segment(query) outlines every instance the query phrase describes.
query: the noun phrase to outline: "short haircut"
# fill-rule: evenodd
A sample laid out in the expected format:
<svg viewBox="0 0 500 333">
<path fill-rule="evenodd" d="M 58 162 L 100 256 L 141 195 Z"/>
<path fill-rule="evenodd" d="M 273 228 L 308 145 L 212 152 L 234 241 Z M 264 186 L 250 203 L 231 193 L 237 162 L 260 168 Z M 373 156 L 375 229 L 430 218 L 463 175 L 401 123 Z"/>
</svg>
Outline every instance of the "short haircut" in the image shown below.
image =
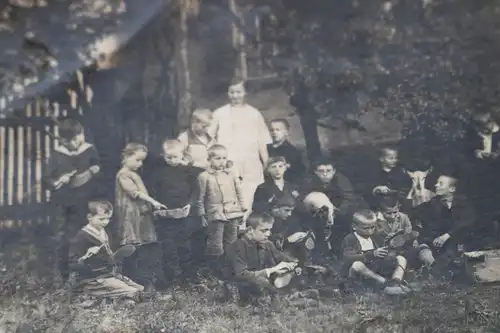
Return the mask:
<svg viewBox="0 0 500 333">
<path fill-rule="evenodd" d="M 287 119 L 283 118 L 275 118 L 270 121 L 270 124 L 275 123 L 279 123 L 283 124 L 287 131 L 288 130 L 290 129 L 290 124 Z"/>
<path fill-rule="evenodd" d="M 388 194 L 380 197 L 379 202 L 379 206 L 381 210 L 385 210 L 393 208 L 400 205 L 400 201 L 398 196 L 395 194 Z"/>
<path fill-rule="evenodd" d="M 249 216 L 246 222 L 247 226 L 253 228 L 251 229 L 256 229 L 259 225 L 264 224 L 273 224 L 274 222 L 274 217 L 267 213 L 264 213 L 252 212 Z"/>
<path fill-rule="evenodd" d="M 225 146 L 218 144 L 216 144 L 212 146 L 208 149 L 208 157 L 209 159 L 216 155 L 222 151 L 226 151 L 227 153 L 227 149 Z"/>
<path fill-rule="evenodd" d="M 356 224 L 362 224 L 368 222 L 375 222 L 376 220 L 376 214 L 371 210 L 367 209 L 363 209 L 363 210 L 358 211 L 353 214 L 353 223 Z"/>
<path fill-rule="evenodd" d="M 390 152 L 400 153 L 398 147 L 389 145 L 386 146 L 382 147 L 379 151 L 379 155 L 380 157 L 384 157 Z"/>
<path fill-rule="evenodd" d="M 336 166 L 332 159 L 331 159 L 323 156 L 317 159 L 312 162 L 312 170 L 315 171 L 319 166 L 324 165 L 331 165 L 335 170 Z"/>
<path fill-rule="evenodd" d="M 458 184 L 459 180 L 457 176 L 454 172 L 450 171 L 444 171 L 440 173 L 440 177 L 445 177 L 449 179 L 450 179 L 450 183 L 451 185 L 456 187 Z"/>
<path fill-rule="evenodd" d="M 266 169 L 276 163 L 282 162 L 286 164 L 287 164 L 285 157 L 281 156 L 270 156 L 268 160 L 266 165 Z"/>
<path fill-rule="evenodd" d="M 237 85 L 242 85 L 246 90 L 246 86 L 245 81 L 242 77 L 236 76 L 232 78 L 229 84 L 229 87 Z"/>
<path fill-rule="evenodd" d="M 202 108 L 197 108 L 192 112 L 191 117 L 191 122 L 195 121 L 208 122 L 212 122 L 213 118 L 213 114 L 211 110 L 210 109 Z"/>
<path fill-rule="evenodd" d="M 137 152 L 141 151 L 147 154 L 148 152 L 148 150 L 146 146 L 142 144 L 138 143 L 128 143 L 124 148 L 122 151 L 121 156 L 122 161 L 126 158 L 131 156 Z"/>
<path fill-rule="evenodd" d="M 88 210 L 90 215 L 95 215 L 101 212 L 111 215 L 113 211 L 113 207 L 112 205 L 109 201 L 103 200 L 93 200 L 88 202 Z"/>
<path fill-rule="evenodd" d="M 163 143 L 163 148 L 164 152 L 179 151 L 184 151 L 185 147 L 185 145 L 180 141 L 176 139 L 165 139 Z"/>
<path fill-rule="evenodd" d="M 59 136 L 63 139 L 67 140 L 71 140 L 72 139 L 78 135 L 82 134 L 84 131 L 83 125 L 77 120 L 73 119 L 66 119 L 59 122 Z"/>
</svg>

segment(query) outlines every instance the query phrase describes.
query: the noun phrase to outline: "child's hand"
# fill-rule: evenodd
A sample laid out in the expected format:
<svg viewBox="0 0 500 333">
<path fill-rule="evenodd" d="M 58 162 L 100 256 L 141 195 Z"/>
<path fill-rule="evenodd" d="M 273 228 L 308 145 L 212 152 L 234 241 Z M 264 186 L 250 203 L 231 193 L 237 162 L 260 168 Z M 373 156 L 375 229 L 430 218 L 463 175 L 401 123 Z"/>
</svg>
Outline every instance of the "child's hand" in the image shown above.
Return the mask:
<svg viewBox="0 0 500 333">
<path fill-rule="evenodd" d="M 89 169 L 89 171 L 93 173 L 93 174 L 97 174 L 100 170 L 100 167 L 96 165 L 92 166 Z"/>
<path fill-rule="evenodd" d="M 155 210 L 167 210 L 167 206 L 164 206 L 166 205 L 159 203 L 161 202 L 154 201 L 150 203 L 152 204 L 152 205 Z"/>
<path fill-rule="evenodd" d="M 388 255 L 388 251 L 387 247 L 383 247 L 375 249 L 373 253 L 376 258 L 383 258 L 387 256 Z"/>
<path fill-rule="evenodd" d="M 395 233 L 392 232 L 388 234 L 384 240 L 384 242 L 387 242 L 395 236 Z"/>
<path fill-rule="evenodd" d="M 386 186 L 377 186 L 373 189 L 373 193 L 377 193 L 386 194 L 390 192 L 391 190 Z"/>
<path fill-rule="evenodd" d="M 435 239 L 434 238 L 433 245 L 436 247 L 441 248 L 445 243 L 451 236 L 447 233 L 440 236 Z"/>
</svg>

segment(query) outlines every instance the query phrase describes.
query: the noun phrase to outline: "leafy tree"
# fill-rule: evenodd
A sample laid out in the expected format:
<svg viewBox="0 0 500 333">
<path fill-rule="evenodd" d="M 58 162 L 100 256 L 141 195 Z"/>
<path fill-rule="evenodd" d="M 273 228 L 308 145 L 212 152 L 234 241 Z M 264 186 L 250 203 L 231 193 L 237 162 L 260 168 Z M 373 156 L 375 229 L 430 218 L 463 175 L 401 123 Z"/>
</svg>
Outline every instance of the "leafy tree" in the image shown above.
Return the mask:
<svg viewBox="0 0 500 333">
<path fill-rule="evenodd" d="M 499 4 L 493 1 L 451 0 L 418 1 L 402 0 L 396 1 L 342 0 L 329 2 L 313 0 L 305 1 L 284 1 L 277 16 L 280 22 L 276 26 L 278 40 L 287 52 L 284 57 L 295 57 L 296 61 L 293 69 L 289 71 L 289 90 L 292 96 L 291 100 L 303 122 L 310 156 L 314 156 L 320 147 L 311 122 L 338 119 L 349 130 L 364 130 L 357 118 L 366 112 L 381 112 L 387 117 L 403 121 L 403 137 L 422 139 L 421 143 L 440 147 L 460 138 L 470 113 L 479 108 L 493 109 L 498 103 L 498 68 L 496 35 L 499 31 Z"/>
</svg>

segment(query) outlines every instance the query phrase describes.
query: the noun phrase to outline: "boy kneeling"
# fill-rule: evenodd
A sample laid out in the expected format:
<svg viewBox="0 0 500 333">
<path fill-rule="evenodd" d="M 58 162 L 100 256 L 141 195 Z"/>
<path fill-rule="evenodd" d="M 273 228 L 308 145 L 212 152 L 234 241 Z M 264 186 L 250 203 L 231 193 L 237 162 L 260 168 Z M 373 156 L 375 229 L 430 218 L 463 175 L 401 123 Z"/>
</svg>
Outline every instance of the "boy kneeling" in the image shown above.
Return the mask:
<svg viewBox="0 0 500 333">
<path fill-rule="evenodd" d="M 404 294 L 410 291 L 408 287 L 404 286 L 403 279 L 407 263 L 406 259 L 402 255 L 392 256 L 388 256 L 388 249 L 385 247 L 379 247 L 376 242 L 372 237 L 375 231 L 377 219 L 375 213 L 370 210 L 362 210 L 353 214 L 353 232 L 346 236 L 342 244 L 342 248 L 344 261 L 344 273 L 350 277 L 361 277 L 365 279 L 373 281 L 382 287 L 385 293 L 393 295 Z M 384 275 L 392 274 L 392 278 L 389 281 Z"/>
<path fill-rule="evenodd" d="M 238 291 L 242 305 L 254 303 L 261 297 L 267 294 L 274 298 L 279 290 L 273 280 L 275 276 L 282 273 L 291 272 L 298 268 L 297 260 L 279 251 L 272 242 L 268 241 L 275 218 L 266 213 L 252 213 L 247 220 L 247 228 L 245 232 L 242 236 L 229 246 L 227 254 L 232 271 L 234 279 L 238 285 Z"/>
<path fill-rule="evenodd" d="M 135 295 L 144 290 L 144 287 L 117 273 L 117 263 L 119 257 L 130 255 L 136 250 L 132 247 L 125 247 L 115 253 L 111 250 L 108 236 L 104 228 L 108 225 L 113 211 L 111 203 L 104 201 L 93 201 L 88 204 L 89 212 L 87 216 L 88 224 L 83 227 L 77 234 L 71 243 L 70 250 L 70 268 L 76 275 L 76 289 L 89 296 L 100 298 L 115 298 L 120 297 L 132 300 Z"/>
</svg>

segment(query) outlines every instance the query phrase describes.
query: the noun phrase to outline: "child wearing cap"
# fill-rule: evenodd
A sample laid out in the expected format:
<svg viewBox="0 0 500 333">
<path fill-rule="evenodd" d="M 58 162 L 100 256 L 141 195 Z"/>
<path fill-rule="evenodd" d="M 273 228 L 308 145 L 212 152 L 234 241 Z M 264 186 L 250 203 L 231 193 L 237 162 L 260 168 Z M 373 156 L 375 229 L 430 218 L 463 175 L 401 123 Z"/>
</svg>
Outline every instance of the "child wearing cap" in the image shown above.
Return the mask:
<svg viewBox="0 0 500 333">
<path fill-rule="evenodd" d="M 406 258 L 400 255 L 394 256 L 389 256 L 387 247 L 380 247 L 374 236 L 377 221 L 376 214 L 370 210 L 361 210 L 353 214 L 353 232 L 346 236 L 342 243 L 342 247 L 344 264 L 343 268 L 344 274 L 351 278 L 360 277 L 366 280 L 374 282 L 380 286 L 385 293 L 390 294 L 404 294 L 410 291 L 404 284 L 404 276 L 407 263 Z"/>
</svg>

